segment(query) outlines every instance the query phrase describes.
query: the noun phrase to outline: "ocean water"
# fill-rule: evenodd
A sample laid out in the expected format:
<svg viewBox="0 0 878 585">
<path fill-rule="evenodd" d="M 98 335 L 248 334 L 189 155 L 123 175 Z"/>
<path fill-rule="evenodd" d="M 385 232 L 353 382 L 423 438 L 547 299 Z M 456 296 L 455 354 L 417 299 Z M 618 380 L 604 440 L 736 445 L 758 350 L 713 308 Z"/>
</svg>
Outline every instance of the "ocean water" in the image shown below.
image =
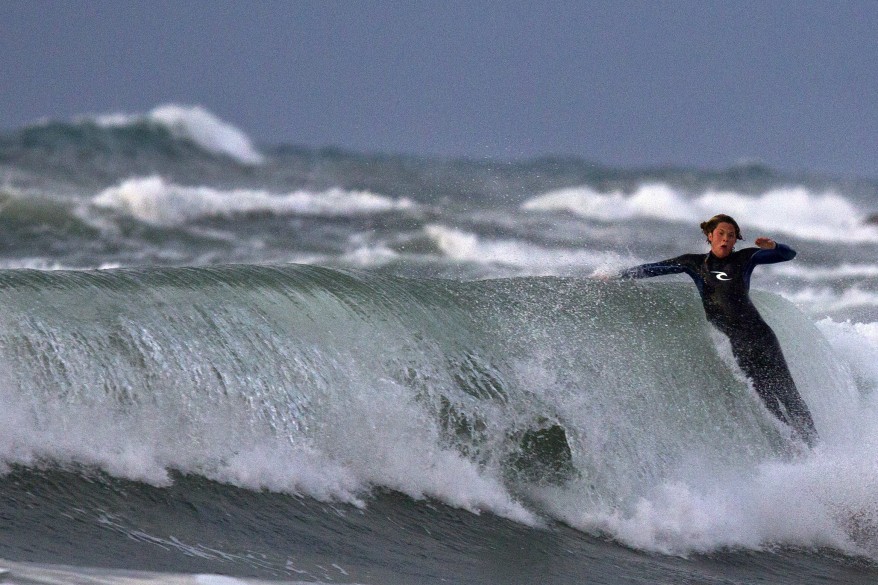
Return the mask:
<svg viewBox="0 0 878 585">
<path fill-rule="evenodd" d="M 780 173 L 754 163 L 721 170 L 604 168 L 575 158 L 508 161 L 434 159 L 255 144 L 240 130 L 200 108 L 167 105 L 144 114 L 114 114 L 46 121 L 0 135 L 0 581 L 14 583 L 348 583 L 377 584 L 672 583 L 875 583 L 878 573 L 878 181 Z M 597 278 L 638 263 L 707 249 L 696 225 L 719 211 L 737 217 L 747 243 L 764 234 L 791 245 L 800 255 L 792 262 L 756 268 L 753 299 L 778 335 L 799 388 L 811 410 L 823 443 L 809 452 L 769 415 L 735 364 L 727 342 L 706 323 L 695 288 L 685 276 L 625 282 Z"/>
</svg>

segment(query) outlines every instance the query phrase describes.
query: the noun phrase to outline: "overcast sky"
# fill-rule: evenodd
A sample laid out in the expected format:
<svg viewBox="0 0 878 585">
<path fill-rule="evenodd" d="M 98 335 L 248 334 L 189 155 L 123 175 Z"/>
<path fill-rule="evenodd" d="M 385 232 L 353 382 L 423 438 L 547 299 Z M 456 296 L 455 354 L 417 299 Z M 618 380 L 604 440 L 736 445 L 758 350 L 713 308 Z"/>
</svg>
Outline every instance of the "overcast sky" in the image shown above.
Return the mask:
<svg viewBox="0 0 878 585">
<path fill-rule="evenodd" d="M 0 2 L 0 129 L 9 130 L 46 118 L 62 120 L 89 113 L 144 113 L 161 104 L 200 105 L 246 132 L 257 143 L 339 147 L 361 151 L 503 159 L 569 154 L 613 166 L 689 165 L 717 169 L 744 161 L 759 161 L 784 170 L 802 170 L 878 178 L 878 3 L 874 1 L 647 1 L 497 2 L 429 0 L 401 2 L 265 1 L 84 1 L 4 0 Z"/>
</svg>

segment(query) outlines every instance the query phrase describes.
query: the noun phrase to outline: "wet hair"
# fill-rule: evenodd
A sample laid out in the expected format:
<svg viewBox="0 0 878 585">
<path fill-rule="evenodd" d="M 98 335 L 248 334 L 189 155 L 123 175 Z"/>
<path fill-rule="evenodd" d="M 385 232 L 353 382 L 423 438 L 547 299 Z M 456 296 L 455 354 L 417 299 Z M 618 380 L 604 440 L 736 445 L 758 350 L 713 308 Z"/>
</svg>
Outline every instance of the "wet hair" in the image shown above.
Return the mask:
<svg viewBox="0 0 878 585">
<path fill-rule="evenodd" d="M 740 229 L 736 221 L 731 216 L 724 214 L 718 214 L 706 221 L 701 223 L 700 227 L 705 236 L 707 236 L 715 230 L 719 223 L 728 223 L 734 226 L 737 240 L 743 240 Z"/>
</svg>

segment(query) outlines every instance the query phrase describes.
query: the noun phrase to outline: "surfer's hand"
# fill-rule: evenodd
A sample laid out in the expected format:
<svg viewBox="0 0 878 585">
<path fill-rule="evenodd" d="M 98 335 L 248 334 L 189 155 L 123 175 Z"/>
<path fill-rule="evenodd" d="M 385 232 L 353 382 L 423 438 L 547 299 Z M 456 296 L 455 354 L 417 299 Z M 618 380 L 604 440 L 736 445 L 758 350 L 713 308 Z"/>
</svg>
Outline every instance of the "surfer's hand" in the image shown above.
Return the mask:
<svg viewBox="0 0 878 585">
<path fill-rule="evenodd" d="M 765 237 L 760 237 L 755 239 L 754 243 L 755 243 L 757 247 L 764 249 L 773 249 L 776 247 L 776 243 L 773 239 Z"/>
</svg>

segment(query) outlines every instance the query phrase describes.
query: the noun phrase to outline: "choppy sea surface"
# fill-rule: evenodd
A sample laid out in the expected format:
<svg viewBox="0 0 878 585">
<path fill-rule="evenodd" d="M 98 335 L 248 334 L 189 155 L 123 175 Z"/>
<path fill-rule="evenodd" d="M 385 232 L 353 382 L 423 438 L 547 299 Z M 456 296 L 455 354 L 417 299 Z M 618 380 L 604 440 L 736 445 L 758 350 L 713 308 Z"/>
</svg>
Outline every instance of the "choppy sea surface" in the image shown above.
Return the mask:
<svg viewBox="0 0 878 585">
<path fill-rule="evenodd" d="M 44 122 L 0 134 L 0 581 L 15 583 L 190 583 L 228 585 L 244 582 L 402 584 L 637 583 L 875 583 L 878 570 L 878 180 L 784 174 L 754 163 L 723 169 L 613 169 L 574 159 L 511 161 L 433 159 L 254 143 L 240 130 L 200 108 L 166 105 L 144 114 L 100 115 Z M 799 251 L 793 262 L 758 267 L 752 281 L 754 301 L 776 332 L 823 441 L 811 452 L 768 414 L 735 364 L 728 344 L 705 320 L 695 288 L 684 276 L 625 282 L 597 278 L 634 264 L 708 249 L 696 226 L 720 211 L 738 219 L 748 244 L 767 235 Z"/>
</svg>

